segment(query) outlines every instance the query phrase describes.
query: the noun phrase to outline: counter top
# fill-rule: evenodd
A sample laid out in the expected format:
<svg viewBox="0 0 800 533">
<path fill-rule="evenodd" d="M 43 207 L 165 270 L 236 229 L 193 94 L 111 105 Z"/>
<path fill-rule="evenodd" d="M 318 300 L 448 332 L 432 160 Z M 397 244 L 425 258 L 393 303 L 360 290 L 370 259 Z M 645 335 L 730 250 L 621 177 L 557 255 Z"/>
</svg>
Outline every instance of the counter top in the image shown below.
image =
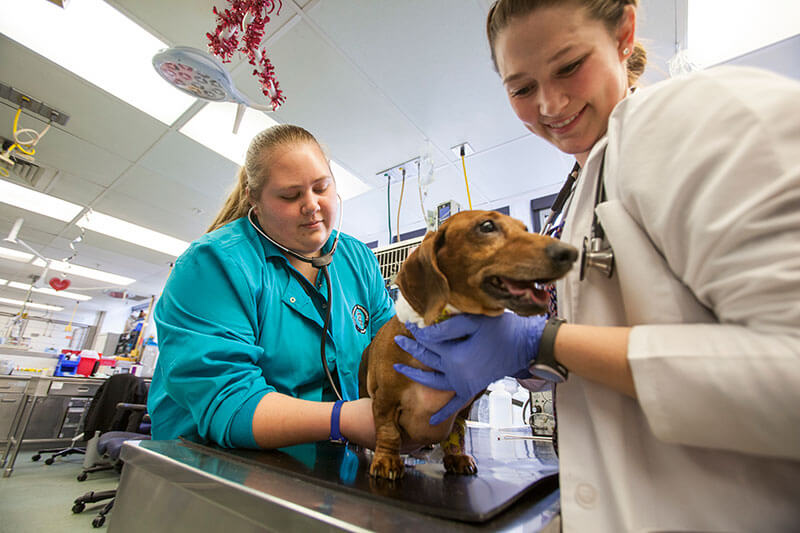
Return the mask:
<svg viewBox="0 0 800 533">
<path fill-rule="evenodd" d="M 4 356 L 11 357 L 16 357 L 20 356 L 29 357 L 36 357 L 52 359 L 58 359 L 60 353 L 52 352 L 42 352 L 29 350 L 24 348 L 20 348 L 13 345 L 0 345 L 0 359 Z"/>
</svg>

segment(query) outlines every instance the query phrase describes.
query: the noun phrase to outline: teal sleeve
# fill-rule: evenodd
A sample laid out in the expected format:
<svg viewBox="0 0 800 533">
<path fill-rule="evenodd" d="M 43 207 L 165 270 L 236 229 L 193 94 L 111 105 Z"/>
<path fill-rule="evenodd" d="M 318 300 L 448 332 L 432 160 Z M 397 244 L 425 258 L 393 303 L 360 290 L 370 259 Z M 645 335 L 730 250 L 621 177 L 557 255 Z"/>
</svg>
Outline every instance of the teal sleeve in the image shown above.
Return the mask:
<svg viewBox="0 0 800 533">
<path fill-rule="evenodd" d="M 201 243 L 195 245 L 178 260 L 157 306 L 156 315 L 160 347 L 159 364 L 163 370 L 164 388 L 171 399 L 191 414 L 200 437 L 226 447 L 257 447 L 252 432 L 252 419 L 257 404 L 265 394 L 276 389 L 268 385 L 257 362 L 263 355 L 263 349 L 256 345 L 258 325 L 255 295 L 252 288 L 260 285 L 254 274 L 247 275 L 237 263 L 214 245 Z M 171 422 L 153 419 L 154 424 Z"/>
<path fill-rule="evenodd" d="M 375 336 L 380 328 L 395 315 L 394 303 L 390 296 L 383 279 L 377 259 L 373 253 L 365 247 L 369 256 L 368 260 L 369 270 L 368 280 L 369 286 L 370 307 L 369 311 L 372 318 L 370 321 L 370 335 L 372 339 Z"/>
</svg>

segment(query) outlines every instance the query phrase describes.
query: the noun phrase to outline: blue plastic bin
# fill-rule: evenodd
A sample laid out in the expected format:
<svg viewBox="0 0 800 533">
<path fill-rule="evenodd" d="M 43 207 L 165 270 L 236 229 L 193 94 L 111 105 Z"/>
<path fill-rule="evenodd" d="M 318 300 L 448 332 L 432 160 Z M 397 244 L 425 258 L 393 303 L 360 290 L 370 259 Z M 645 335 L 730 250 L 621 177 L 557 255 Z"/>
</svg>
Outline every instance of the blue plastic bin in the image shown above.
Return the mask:
<svg viewBox="0 0 800 533">
<path fill-rule="evenodd" d="M 54 376 L 58 377 L 65 376 L 75 376 L 76 372 L 80 360 L 80 356 L 75 360 L 68 360 L 69 354 L 60 354 L 54 373 Z"/>
</svg>

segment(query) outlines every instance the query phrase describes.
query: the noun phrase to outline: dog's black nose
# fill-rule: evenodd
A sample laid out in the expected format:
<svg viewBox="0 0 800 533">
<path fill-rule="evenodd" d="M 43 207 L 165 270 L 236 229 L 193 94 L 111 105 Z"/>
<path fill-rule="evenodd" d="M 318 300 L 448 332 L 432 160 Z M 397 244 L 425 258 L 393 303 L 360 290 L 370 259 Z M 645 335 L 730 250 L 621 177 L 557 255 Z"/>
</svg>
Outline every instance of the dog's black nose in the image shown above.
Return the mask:
<svg viewBox="0 0 800 533">
<path fill-rule="evenodd" d="M 548 245 L 545 250 L 547 255 L 556 266 L 568 268 L 578 258 L 578 252 L 574 247 L 564 243 L 556 242 Z"/>
</svg>

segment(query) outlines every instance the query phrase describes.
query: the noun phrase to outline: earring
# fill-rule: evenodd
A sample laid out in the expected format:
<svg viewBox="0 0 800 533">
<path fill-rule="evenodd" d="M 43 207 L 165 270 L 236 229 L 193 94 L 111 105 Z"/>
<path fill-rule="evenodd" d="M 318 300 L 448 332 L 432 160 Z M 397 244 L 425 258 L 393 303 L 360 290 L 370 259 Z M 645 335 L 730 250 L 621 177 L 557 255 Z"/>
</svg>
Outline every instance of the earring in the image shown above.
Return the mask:
<svg viewBox="0 0 800 533">
<path fill-rule="evenodd" d="M 623 54 L 624 56 L 628 56 L 630 52 L 630 49 L 626 47 L 625 49 L 624 47 Z"/>
</svg>

